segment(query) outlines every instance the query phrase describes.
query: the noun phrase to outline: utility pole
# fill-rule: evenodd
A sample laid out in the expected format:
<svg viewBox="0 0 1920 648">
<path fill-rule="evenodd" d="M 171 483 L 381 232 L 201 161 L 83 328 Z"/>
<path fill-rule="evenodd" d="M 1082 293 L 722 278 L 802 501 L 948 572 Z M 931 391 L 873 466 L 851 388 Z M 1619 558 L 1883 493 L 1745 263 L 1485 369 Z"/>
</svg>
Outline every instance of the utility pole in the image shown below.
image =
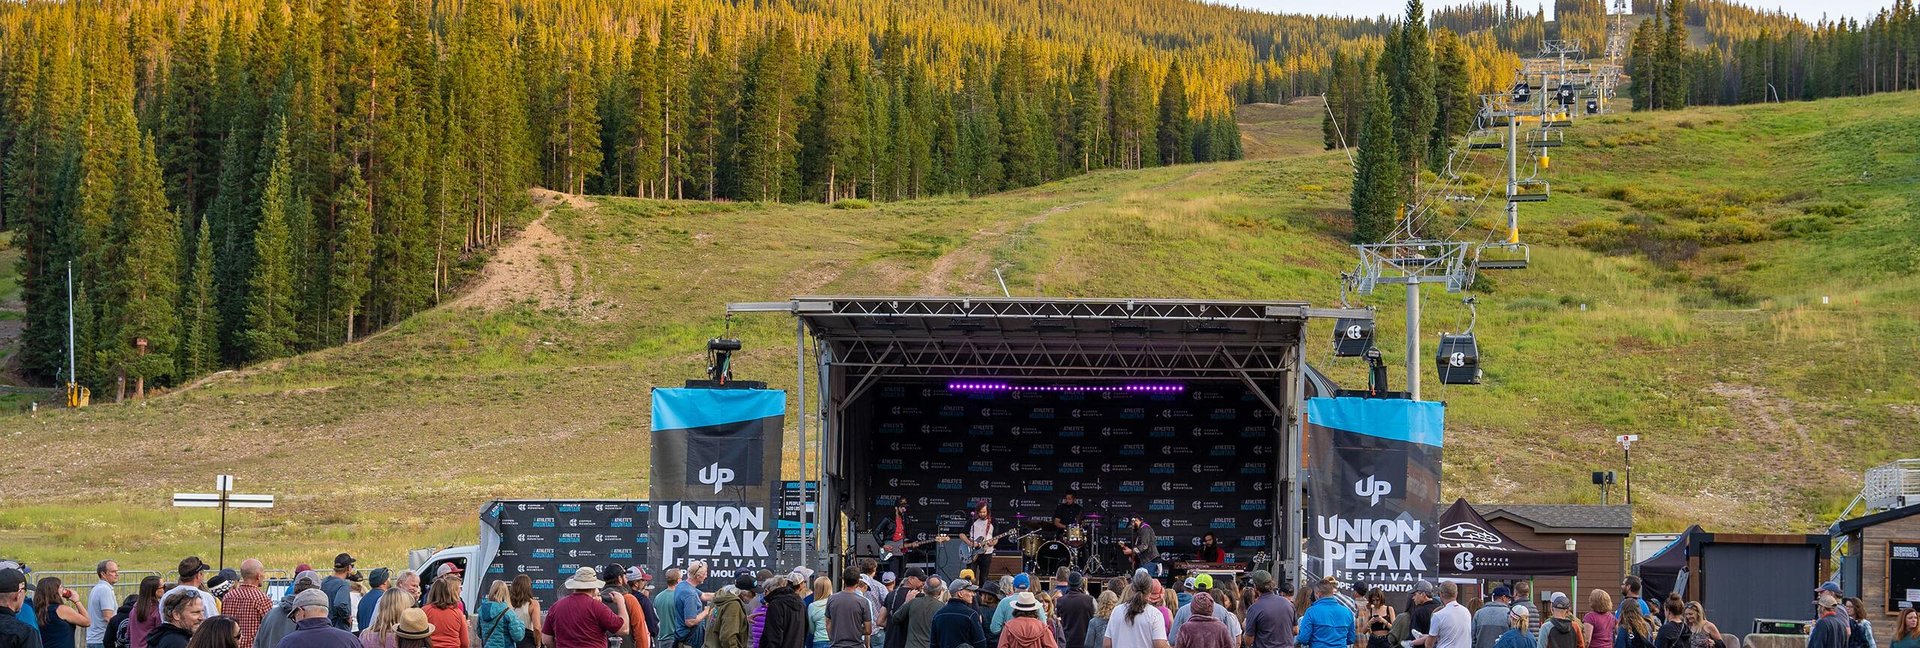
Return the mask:
<svg viewBox="0 0 1920 648">
<path fill-rule="evenodd" d="M 1420 329 L 1420 317 L 1421 305 L 1420 282 L 1409 280 L 1406 284 L 1406 326 L 1407 344 L 1406 371 L 1407 390 L 1412 400 L 1419 401 L 1421 396 L 1420 358 L 1421 354 Z"/>
<path fill-rule="evenodd" d="M 1628 506 L 1632 505 L 1631 477 L 1632 473 L 1630 453 L 1631 444 L 1639 439 L 1639 435 L 1617 435 L 1616 440 L 1623 449 L 1623 458 L 1625 465 L 1625 501 Z"/>
</svg>

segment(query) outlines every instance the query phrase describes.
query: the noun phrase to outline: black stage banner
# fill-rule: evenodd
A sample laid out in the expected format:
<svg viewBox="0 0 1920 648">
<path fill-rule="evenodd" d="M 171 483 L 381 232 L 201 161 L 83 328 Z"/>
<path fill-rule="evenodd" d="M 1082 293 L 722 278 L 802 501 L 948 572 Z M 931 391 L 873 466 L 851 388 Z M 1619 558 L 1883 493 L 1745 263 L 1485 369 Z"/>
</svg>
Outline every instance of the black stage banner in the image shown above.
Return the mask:
<svg viewBox="0 0 1920 648">
<path fill-rule="evenodd" d="M 776 523 L 781 503 L 780 473 L 785 393 L 778 390 L 657 388 L 652 391 L 652 528 L 658 545 L 650 563 L 657 568 L 684 566 L 694 560 L 706 561 L 714 574 L 775 567 Z"/>
<path fill-rule="evenodd" d="M 892 384 L 877 387 L 873 404 L 872 469 L 869 473 L 866 530 L 876 528 L 899 496 L 909 501 L 909 536 L 963 535 L 969 511 L 983 501 L 991 506 L 1001 532 L 1018 519 L 1048 520 L 1066 492 L 1075 492 L 1086 513 L 1103 516 L 1091 530 L 1100 538 L 1130 538 L 1120 527 L 1121 520 L 1136 512 L 1155 527 L 1164 560 L 1186 560 L 1206 532 L 1213 531 L 1234 562 L 1250 562 L 1255 554 L 1268 551 L 1276 520 L 1278 436 L 1270 409 L 1238 383 L 1194 383 L 1161 391 L 1123 388 L 1074 390 L 951 389 L 945 384 Z"/>
<path fill-rule="evenodd" d="M 1435 576 L 1432 526 L 1439 490 L 1444 411 L 1442 403 L 1399 399 L 1315 398 L 1307 401 L 1307 424 L 1309 546 L 1305 557 L 1306 573 L 1313 577 L 1333 576 L 1343 582 L 1385 587 L 1390 592 L 1410 592 L 1415 580 Z"/>
<path fill-rule="evenodd" d="M 490 538 L 483 534 L 482 555 L 491 543 L 493 554 L 484 569 L 484 579 L 509 581 L 524 573 L 532 579 L 534 594 L 550 605 L 558 596 L 562 582 L 582 566 L 599 568 L 608 563 L 631 565 L 649 562 L 650 540 L 646 531 L 650 513 L 646 501 L 627 500 L 571 501 L 495 501 L 482 508 L 481 521 L 495 536 Z"/>
</svg>

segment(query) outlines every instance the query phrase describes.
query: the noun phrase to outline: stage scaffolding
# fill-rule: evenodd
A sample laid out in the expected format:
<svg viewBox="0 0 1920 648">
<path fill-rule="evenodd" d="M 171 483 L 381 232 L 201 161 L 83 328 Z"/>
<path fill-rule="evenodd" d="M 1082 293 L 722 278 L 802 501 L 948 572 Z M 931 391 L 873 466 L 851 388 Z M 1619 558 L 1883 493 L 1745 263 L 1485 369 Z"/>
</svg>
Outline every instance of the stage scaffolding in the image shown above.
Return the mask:
<svg viewBox="0 0 1920 648">
<path fill-rule="evenodd" d="M 813 509 L 827 514 L 802 561 L 837 571 L 852 542 L 846 518 L 854 504 L 848 494 L 861 466 L 845 443 L 848 408 L 874 387 L 888 380 L 995 378 L 1009 380 L 1086 381 L 1239 381 L 1284 423 L 1279 431 L 1285 451 L 1273 509 L 1280 520 L 1267 546 L 1280 549 L 1268 567 L 1278 575 L 1297 574 L 1301 539 L 1301 434 L 1310 369 L 1303 372 L 1307 326 L 1312 319 L 1372 319 L 1370 310 L 1318 308 L 1296 301 L 1209 301 L 1205 300 L 811 296 L 782 301 L 728 304 L 727 313 L 787 313 L 796 317 L 796 361 L 801 439 L 806 439 L 809 420 L 818 425 L 818 462 L 810 469 L 803 449 L 801 470 L 821 483 Z"/>
</svg>

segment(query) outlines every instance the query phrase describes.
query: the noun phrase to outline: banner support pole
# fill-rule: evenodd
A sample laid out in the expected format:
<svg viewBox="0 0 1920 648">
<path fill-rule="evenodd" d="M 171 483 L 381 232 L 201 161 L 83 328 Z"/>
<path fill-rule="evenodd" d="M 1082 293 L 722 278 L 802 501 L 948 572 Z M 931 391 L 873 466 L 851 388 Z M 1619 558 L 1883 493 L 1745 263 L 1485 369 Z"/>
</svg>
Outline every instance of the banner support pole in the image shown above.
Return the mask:
<svg viewBox="0 0 1920 648">
<path fill-rule="evenodd" d="M 808 513 L 805 501 L 806 479 L 808 475 L 807 418 L 807 393 L 804 321 L 796 316 L 796 356 L 797 392 L 798 404 L 797 408 L 799 436 L 798 447 L 800 458 L 801 490 L 802 505 L 799 513 L 800 555 L 800 562 L 803 566 L 808 564 L 808 548 L 811 538 L 807 525 Z"/>
</svg>

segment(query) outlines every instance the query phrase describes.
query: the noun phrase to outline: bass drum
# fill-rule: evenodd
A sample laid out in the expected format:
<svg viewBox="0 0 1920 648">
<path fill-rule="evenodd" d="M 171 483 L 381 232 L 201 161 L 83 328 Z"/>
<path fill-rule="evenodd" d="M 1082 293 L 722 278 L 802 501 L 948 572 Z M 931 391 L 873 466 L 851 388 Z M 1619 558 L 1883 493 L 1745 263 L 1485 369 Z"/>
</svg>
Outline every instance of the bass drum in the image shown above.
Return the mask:
<svg viewBox="0 0 1920 648">
<path fill-rule="evenodd" d="M 1073 567 L 1075 552 L 1066 543 L 1056 540 L 1046 542 L 1040 546 L 1035 556 L 1035 565 L 1039 574 L 1052 574 L 1063 566 Z"/>
</svg>

